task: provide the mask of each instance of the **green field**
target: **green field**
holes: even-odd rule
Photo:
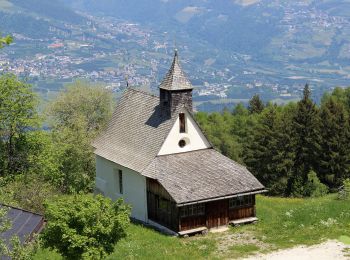
[[[212,233],[185,238],[180,238],[165,236],[154,230],[138,225],[132,224],[129,228],[127,237],[117,244],[114,252],[108,259],[213,259],[238,258],[252,254],[268,252],[278,249],[291,247],[302,244],[309,245],[320,243],[328,239],[338,239],[345,243],[350,243],[350,201],[338,201],[335,195],[330,195],[322,198],[314,199],[274,198],[261,196],[257,196],[257,212],[259,223],[231,228],[227,231],[219,233]],[[45,250],[38,252],[35,259],[60,259],[52,252]]]

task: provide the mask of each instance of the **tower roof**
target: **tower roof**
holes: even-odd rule
[[[169,90],[188,90],[193,89],[193,87],[183,71],[179,63],[179,60],[177,50],[175,50],[175,52],[172,64],[168,72],[163,80],[160,85],[161,90],[162,89]]]

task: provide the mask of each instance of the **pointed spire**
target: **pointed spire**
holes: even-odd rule
[[[177,49],[175,49],[173,61],[171,66],[168,72],[160,85],[161,90],[162,89],[169,90],[188,90],[193,89],[193,87],[190,82],[187,78],[185,74],[182,70],[179,62],[178,53]]]

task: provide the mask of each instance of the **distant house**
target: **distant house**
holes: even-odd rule
[[[264,192],[264,186],[244,167],[224,156],[214,149],[196,122],[193,116],[192,92],[193,88],[180,67],[177,51],[174,58],[170,69],[161,84],[159,96],[153,95],[129,88],[124,93],[106,129],[93,143],[96,160],[96,191],[114,199],[124,198],[125,202],[132,205],[132,217],[147,223],[157,223],[181,234],[223,226],[235,221],[255,220],[255,194]]]
[[[34,235],[41,232],[45,224],[44,217],[41,215],[15,207],[5,206],[0,204],[0,208],[5,208],[7,212],[6,219],[10,221],[11,225],[10,229],[0,234],[0,238],[4,239],[7,244],[12,237],[17,236],[21,242],[21,243],[28,242],[32,240]]]

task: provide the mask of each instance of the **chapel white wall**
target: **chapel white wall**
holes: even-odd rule
[[[96,174],[95,185],[97,193],[101,193],[106,196],[112,198],[110,199],[115,200],[119,198],[123,198],[126,203],[132,206],[131,217],[135,218],[142,221],[147,222],[148,218],[147,207],[146,178],[137,172],[105,159],[97,155],[96,156]],[[118,170],[122,170],[123,176],[123,194],[119,194],[119,181]]]
[[[212,147],[192,117],[187,111],[185,111],[186,127],[186,133],[180,133],[179,128],[179,116],[164,142],[158,154],[159,155],[163,155],[179,153],[204,149]],[[181,139],[185,139],[188,143],[185,147],[181,148],[178,144]]]

